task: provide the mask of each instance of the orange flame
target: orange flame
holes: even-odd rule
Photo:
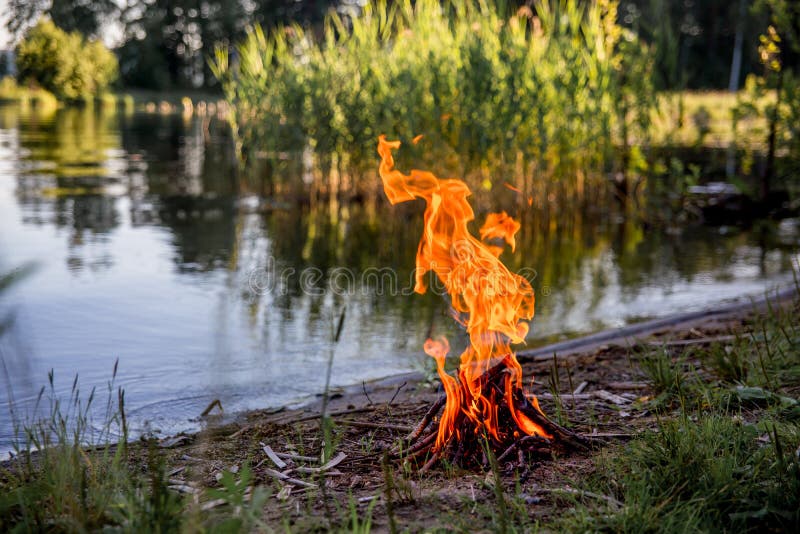
[[[508,433],[517,430],[501,428],[498,422],[498,406],[503,399],[519,429],[526,434],[550,437],[543,429],[514,407],[513,392],[522,388],[522,371],[510,344],[523,342],[528,331],[528,321],[534,316],[534,292],[529,282],[521,276],[513,273],[498,259],[500,247],[489,247],[474,237],[468,230],[468,223],[474,220],[474,213],[467,199],[471,192],[463,181],[456,179],[439,179],[430,172],[415,170],[406,175],[395,169],[392,150],[400,147],[400,141],[387,141],[383,135],[379,139],[378,152],[381,157],[379,171],[387,197],[392,204],[423,198],[427,204],[424,216],[424,230],[416,257],[416,293],[426,292],[425,275],[432,270],[445,286],[455,311],[462,319],[470,339],[470,345],[461,355],[457,380],[445,372],[444,363],[450,348],[446,339],[425,341],[424,351],[436,360],[438,372],[447,396],[446,406],[439,424],[436,446],[440,451],[458,431],[455,422],[462,412],[473,424],[476,432],[482,432],[499,441]],[[515,235],[521,226],[504,212],[490,214],[480,231],[482,239],[502,238],[515,249]],[[488,384],[486,372],[500,364],[505,368],[504,391],[499,392]],[[532,405],[538,410],[538,404],[533,398]]]

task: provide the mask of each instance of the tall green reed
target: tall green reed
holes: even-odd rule
[[[310,149],[316,157],[327,192],[361,188],[357,177],[348,172],[373,165],[376,138],[380,133],[407,139],[416,134],[426,135],[425,153],[435,155],[438,169],[465,175],[468,169],[479,169],[472,184],[490,187],[488,173],[501,167],[511,170],[528,194],[544,188],[570,196],[582,196],[586,187],[605,186],[605,171],[625,171],[631,149],[645,143],[653,92],[649,81],[650,55],[634,34],[617,25],[617,1],[539,0],[515,12],[501,0],[428,0],[388,2],[381,0],[368,3],[357,18],[330,13],[319,36],[294,24],[267,34],[259,27],[252,28],[233,53],[219,47],[210,62],[234,111],[231,120],[243,158],[249,163],[259,159],[278,160],[287,153]],[[415,153],[416,162],[425,157]]]

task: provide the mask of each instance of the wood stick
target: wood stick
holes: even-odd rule
[[[560,398],[568,398],[578,400],[589,400],[596,397],[593,393],[564,393],[557,396]],[[539,399],[543,399],[552,400],[556,398],[556,396],[550,393],[541,393],[535,395]]]
[[[316,484],[310,483],[297,479],[290,477],[286,474],[272,469],[267,467],[264,472],[269,475],[280,480],[296,485],[309,488],[315,488],[319,486]]]
[[[426,413],[415,429],[405,438],[410,444],[417,440],[422,433],[431,421],[446,403],[446,394],[438,398]]]
[[[265,445],[263,442],[259,444],[262,444],[263,450],[270,459],[279,469],[283,469],[287,467],[287,463],[280,459],[269,445]]]
[[[583,381],[575,388],[572,394],[573,396],[581,394],[588,385],[588,381]]]
[[[219,411],[224,411],[222,407],[221,401],[218,399],[214,399],[203,411],[200,415],[201,417],[205,417],[209,415],[209,413],[215,408],[213,407],[217,407],[221,410]]]
[[[612,403],[616,405],[623,405],[628,404],[632,401],[626,398],[609,392],[605,390],[599,390],[594,392],[595,396],[601,399]]]
[[[384,423],[375,423],[352,420],[341,420],[336,423],[342,425],[366,428],[395,430],[403,432],[409,432],[414,430],[414,428],[409,426]]]
[[[437,452],[433,454],[433,455],[423,466],[420,470],[421,471],[418,472],[423,473],[429,470],[439,459],[440,454],[441,453]]]
[[[396,456],[401,454],[405,457],[411,457],[416,456],[419,451],[423,451],[428,449],[436,438],[439,432],[432,432],[420,441],[419,441],[411,447],[405,450],[397,450],[393,451],[393,455]]]
[[[332,417],[356,413],[361,413],[375,410],[375,408],[371,406],[366,407],[353,409],[342,410],[328,413],[327,416]],[[317,419],[323,416],[321,414],[313,414],[305,416],[292,420],[285,421],[285,423],[295,423],[307,421]]]
[[[296,461],[307,462],[317,462],[319,459],[315,457],[305,456],[289,453],[284,453],[276,452],[275,455],[283,459],[288,459]]]

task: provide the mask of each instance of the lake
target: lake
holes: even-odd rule
[[[409,289],[424,207],[418,202],[391,208],[383,198],[359,203],[313,205],[257,195],[242,183],[226,124],[215,119],[171,114],[65,109],[45,115],[13,106],[0,106],[0,274],[23,268],[31,270],[0,295],[0,317],[12,317],[13,323],[0,340],[4,376],[0,381],[0,452],[12,448],[15,423],[32,417],[36,397],[53,369],[56,395],[68,395],[76,374],[85,395],[95,386],[103,397],[116,360],[120,361],[115,385],[125,388],[128,419],[135,432],[170,433],[198,428],[198,414],[214,399],[220,399],[226,413],[304,402],[323,390],[327,362],[333,351],[332,385],[339,387],[431,366],[421,347],[428,331],[450,336],[456,349],[466,343],[439,295],[413,295]],[[662,233],[615,216],[564,214],[564,221],[542,232],[524,224],[516,254],[505,254],[514,270],[526,269],[537,292],[537,312],[527,344],[531,347],[562,338],[752,296],[791,282],[800,236],[797,220],[757,224],[750,228],[693,226]],[[333,347],[332,329],[344,306],[347,311],[340,341]]]

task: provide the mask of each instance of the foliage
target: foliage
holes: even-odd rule
[[[86,99],[97,95],[109,87],[117,76],[117,62],[115,57],[100,41],[86,40],[77,32],[67,33],[59,29],[50,20],[42,19],[26,33],[25,37],[17,46],[17,57],[18,79],[23,82],[32,82],[53,93],[60,99],[71,100]]]
[[[9,0],[8,6],[12,16],[8,18],[7,26],[11,33],[17,35],[43,15],[49,17],[57,27],[67,32],[78,32],[85,36],[97,38],[104,22],[118,12],[118,4],[113,0]]]
[[[535,3],[536,16],[527,8],[507,17],[501,4],[456,0],[442,4],[433,0],[367,3],[360,17],[328,16],[321,39],[296,25],[268,33],[254,26],[232,56],[225,47],[218,48],[211,66],[235,112],[235,125],[246,156],[259,152],[278,153],[310,146],[320,155],[372,159],[377,134],[407,137],[420,132],[440,153],[455,155],[472,168],[491,162],[523,160],[523,165],[537,165],[546,172],[572,173],[604,168],[615,154],[615,143],[640,143],[645,139],[652,94],[647,75],[648,55],[634,35],[616,25],[616,2],[603,0],[586,4],[574,0]]]
[[[745,0],[622,0],[620,7],[620,23],[636,32],[642,40],[652,45],[655,57],[655,80],[659,89],[673,90],[709,88],[728,89],[736,31],[742,31],[742,69],[746,74],[758,69],[758,55],[755,44],[765,17],[762,13],[741,9],[752,2]]]
[[[267,27],[293,23],[317,24],[321,22],[325,12],[338,2],[314,0],[209,0],[199,4],[194,0],[156,0],[152,1],[130,1],[121,13],[120,22],[124,28],[125,40],[119,51],[122,80],[128,86],[158,90],[214,86],[216,82],[205,59],[212,54],[215,46],[229,47],[242,38],[247,25],[257,23]]]
[[[771,181],[776,177],[786,177],[797,173],[800,159],[800,96],[800,73],[795,71],[793,58],[800,56],[800,36],[797,29],[800,25],[800,6],[783,0],[765,0],[758,5],[770,14],[770,23],[759,38],[759,57],[763,70],[760,76],[752,75],[747,78],[744,91],[738,101],[732,117],[733,129],[736,130],[741,120],[753,117],[763,117],[769,125],[763,141],[767,154],[766,167],[762,174],[761,191],[762,199],[766,199],[770,193]],[[797,194],[796,180],[785,180],[795,199]],[[786,156],[776,161],[778,152]],[[769,94],[775,95],[770,99],[763,98]]]
[[[238,481],[233,472],[224,471],[220,480],[221,488],[208,490],[209,496],[215,499],[222,499],[233,508],[233,514],[214,526],[219,532],[252,532],[257,527],[265,531],[266,526],[261,519],[261,512],[269,495],[263,487],[252,487],[253,474],[249,466],[246,462],[240,470]]]

